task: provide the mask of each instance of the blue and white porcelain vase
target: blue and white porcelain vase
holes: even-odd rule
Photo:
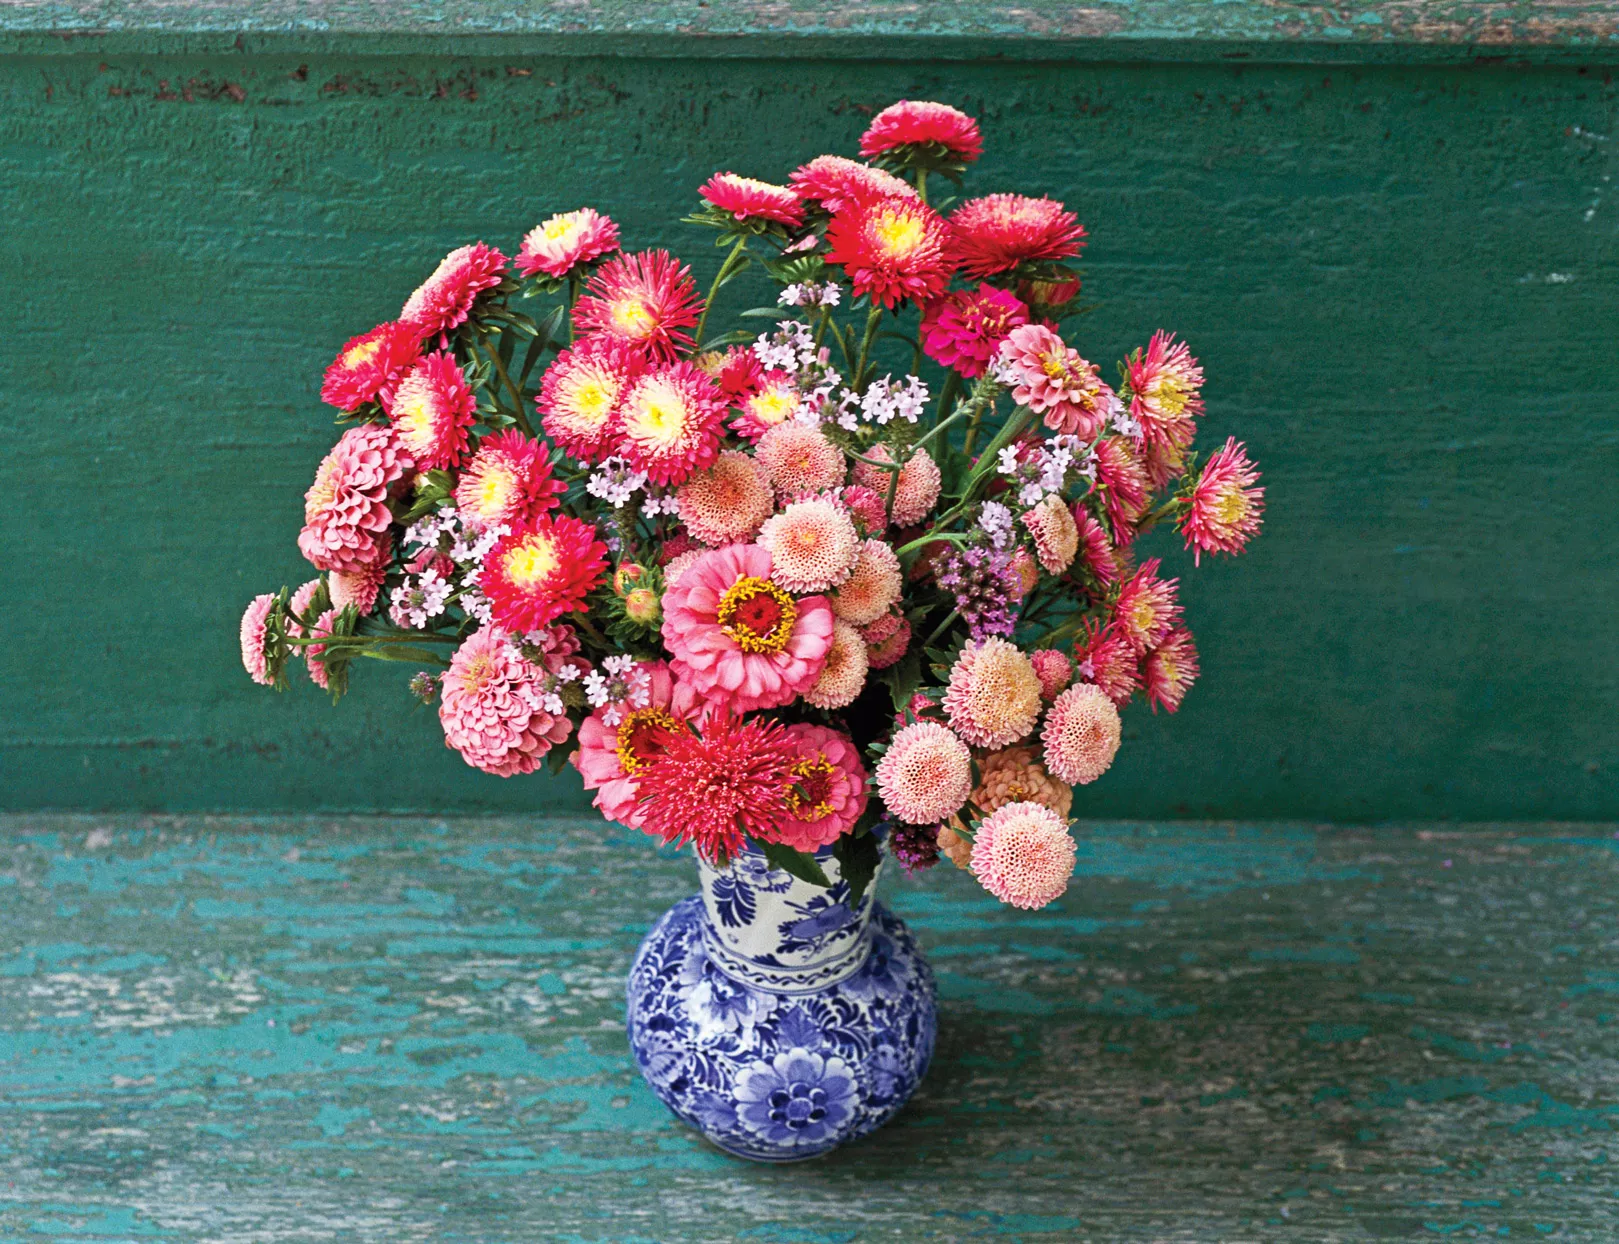
[[[627,984],[629,1040],[646,1081],[670,1110],[717,1146],[739,1157],[768,1162],[796,1161],[820,1155],[876,1129],[896,1114],[926,1073],[937,1033],[933,975],[904,924],[874,900],[875,879],[854,910],[830,847],[815,856],[833,885],[825,889],[773,868],[751,845],[721,870],[699,859],[702,893],[676,904],[655,925],[638,949]]]

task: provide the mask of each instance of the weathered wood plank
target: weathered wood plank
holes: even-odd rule
[[[943,980],[940,1056],[920,1095],[894,1126],[846,1152],[799,1168],[758,1170],[708,1150],[664,1113],[636,1077],[620,1030],[622,974],[642,930],[695,883],[689,860],[658,860],[646,842],[582,820],[7,818],[0,836],[0,1238],[446,1241],[1047,1241],[1487,1238],[1606,1240],[1619,1218],[1611,1158],[1619,1111],[1619,840],[1612,827],[1470,828],[1466,833],[1118,824],[1085,827],[1077,883],[1058,907],[1033,915],[1003,910],[954,870],[883,883],[886,897],[917,930]]]

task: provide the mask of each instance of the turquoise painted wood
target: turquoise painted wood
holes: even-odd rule
[[[941,1040],[933,1072],[899,1120],[869,1140],[804,1167],[758,1168],[712,1151],[664,1112],[636,1074],[621,1027],[623,974],[642,931],[696,883],[691,859],[659,859],[646,840],[590,821],[146,817],[0,818],[0,1240],[127,1241],[748,1241],[768,1244],[1129,1241],[1612,1240],[1619,1215],[1614,1129],[1619,1128],[1619,839],[1611,826],[1477,826],[1454,832],[1129,824],[1083,825],[1075,885],[1053,909],[1013,913],[947,865],[919,880],[886,879],[882,894],[918,934],[941,978]]]

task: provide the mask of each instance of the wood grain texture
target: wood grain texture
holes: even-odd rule
[[[621,1028],[623,973],[645,927],[696,884],[690,859],[658,859],[646,840],[581,820],[4,818],[0,835],[0,1238],[117,1241],[765,1241],[771,1244],[867,1244],[876,1241],[1350,1241],[1424,1238],[1610,1240],[1619,1214],[1612,1160],[1619,1109],[1618,839],[1612,826],[1471,827],[1465,833],[1121,824],[1083,826],[1077,881],[1059,905],[1037,914],[1005,910],[948,865],[918,880],[886,878],[881,893],[918,933],[942,980],[940,1053],[919,1095],[891,1127],[846,1151],[800,1167],[761,1170],[713,1152],[664,1112],[636,1075]]]

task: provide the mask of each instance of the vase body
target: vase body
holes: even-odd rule
[[[874,900],[875,880],[854,910],[829,847],[815,857],[834,884],[827,890],[771,868],[761,853],[750,847],[720,870],[699,859],[703,891],[667,911],[641,943],[630,973],[627,990],[629,1042],[648,1084],[671,1111],[724,1151],[757,1161],[792,1161],[819,1156],[882,1125],[900,1109],[926,1073],[937,1032],[933,975],[903,923]]]

